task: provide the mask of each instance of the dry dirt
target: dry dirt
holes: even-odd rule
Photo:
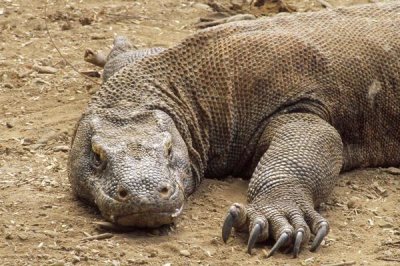
[[[0,265],[134,265],[138,264],[159,265],[316,265],[345,262],[361,265],[394,265],[400,261],[399,187],[398,170],[372,169],[353,172],[343,175],[330,199],[320,211],[331,221],[331,232],[318,252],[314,253],[304,250],[298,259],[292,259],[289,254],[280,253],[266,260],[265,254],[271,247],[271,243],[258,245],[251,257],[245,251],[246,235],[235,235],[227,244],[223,244],[220,235],[222,221],[231,202],[244,202],[248,182],[237,178],[218,180],[205,180],[198,191],[189,199],[183,216],[171,230],[164,229],[148,231],[140,230],[132,232],[111,232],[111,238],[100,240],[84,241],[85,236],[103,233],[92,223],[103,220],[97,211],[77,201],[71,194],[66,171],[67,152],[73,126],[93,93],[99,86],[83,78],[60,57],[46,32],[45,21],[45,0],[0,0]],[[195,31],[194,23],[202,16],[212,14],[205,6],[182,0],[148,1],[144,0],[132,1],[61,0],[49,2],[47,23],[55,43],[68,61],[78,70],[99,70],[83,61],[83,52],[87,48],[108,50],[116,33],[130,36],[138,47],[161,46],[168,47]],[[284,1],[297,6],[299,10],[314,10],[322,8],[318,1]],[[331,1],[333,5],[346,5],[368,1]],[[51,67],[52,74],[40,74],[37,66]]]

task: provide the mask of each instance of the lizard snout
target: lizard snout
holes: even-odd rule
[[[155,189],[153,196],[154,199],[159,200],[167,200],[174,196],[175,195],[177,191],[177,186],[174,184],[170,184],[166,182],[163,182],[153,189]],[[133,200],[137,198],[135,191],[132,191],[125,187],[126,186],[119,185],[115,194],[114,199],[115,200],[119,202],[127,202]]]
[[[157,227],[166,224],[173,223],[176,217],[182,212],[184,196],[179,187],[178,183],[166,181],[160,181],[146,190],[140,190],[133,186],[127,186],[127,184],[118,184],[113,196],[106,196],[97,201],[97,203],[105,218],[114,223],[123,226],[146,227]]]

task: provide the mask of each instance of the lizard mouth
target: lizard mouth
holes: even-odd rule
[[[166,224],[170,224],[174,222],[178,216],[182,213],[183,209],[183,204],[179,209],[177,209],[173,212],[160,212],[148,213],[150,212],[133,213],[116,217],[109,217],[115,224],[122,226],[132,226],[142,228],[152,228],[159,227]]]
[[[177,190],[174,194],[174,201],[146,202],[146,204],[138,204],[138,202],[119,202],[111,198],[97,185],[96,197],[94,202],[97,206],[105,219],[118,226],[145,228],[151,228],[160,227],[160,226],[173,223],[180,214],[182,213],[184,205],[184,195]]]

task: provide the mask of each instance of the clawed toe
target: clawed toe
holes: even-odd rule
[[[296,258],[297,258],[300,251],[301,244],[302,244],[304,236],[304,230],[298,230],[296,234],[295,241],[293,249],[293,257]]]
[[[281,234],[279,238],[276,242],[267,256],[267,258],[271,257],[274,253],[288,242],[288,240],[290,237],[288,233],[285,232]]]
[[[237,215],[230,213],[229,212],[225,219],[222,229],[222,238],[224,242],[225,244],[230,237],[231,231],[235,222],[237,218]]]
[[[225,244],[230,237],[233,226],[234,227],[242,227],[246,220],[246,212],[244,208],[241,204],[235,203],[230,208],[224,222],[222,229],[222,238],[224,242]]]
[[[267,226],[268,224],[261,218],[255,219],[253,226],[250,232],[247,248],[248,253],[251,254],[252,249],[257,241],[263,238],[263,237],[266,238],[266,234],[268,234],[268,230]]]
[[[320,245],[325,236],[327,235],[329,230],[329,226],[327,222],[321,222],[319,228],[312,244],[310,250],[312,252],[316,251],[317,249]]]
[[[258,238],[261,234],[262,228],[260,224],[256,224],[253,228],[249,236],[248,244],[247,246],[249,255],[250,253],[251,255],[251,251],[255,244]]]

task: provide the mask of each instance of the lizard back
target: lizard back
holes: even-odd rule
[[[394,2],[387,4],[371,5],[261,19],[254,21],[237,22],[204,30],[184,40],[178,45],[150,58],[146,58],[126,67],[111,78],[93,99],[89,108],[96,110],[115,106],[127,101],[134,103],[134,108],[161,109],[171,115],[188,146],[191,157],[199,167],[199,172],[212,176],[231,174],[241,174],[254,161],[259,138],[272,115],[287,112],[309,112],[317,114],[331,123],[341,133],[345,148],[345,168],[391,164],[400,162],[399,154],[390,145],[399,145],[400,109],[400,4]]]

